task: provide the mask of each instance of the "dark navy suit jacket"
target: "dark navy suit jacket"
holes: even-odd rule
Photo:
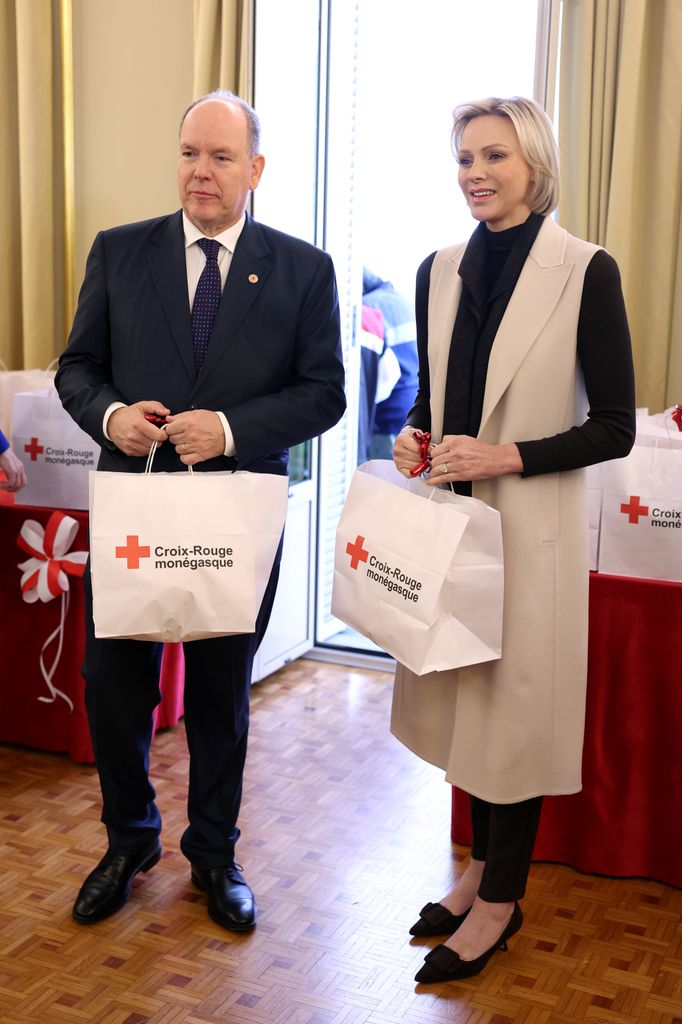
[[[199,470],[244,469],[285,473],[289,447],[324,432],[339,420],[345,407],[337,293],[332,261],[327,254],[307,243],[260,224],[249,217],[237,242],[204,364],[197,376],[194,367],[182,216],[181,212],[100,232],[90,251],[74,324],[54,382],[64,406],[76,422],[101,445],[100,470],[143,471],[146,459],[126,456],[104,437],[102,426],[105,412],[112,402],[132,403],[155,398],[175,413],[195,408],[224,412],[234,436],[237,458],[219,457],[196,465]],[[159,471],[185,470],[169,442],[159,448],[153,467]]]

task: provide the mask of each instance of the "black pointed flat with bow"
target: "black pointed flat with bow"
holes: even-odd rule
[[[435,936],[444,934],[451,935],[460,927],[470,911],[466,910],[462,915],[455,915],[448,911],[442,904],[429,902],[421,910],[419,920],[410,928],[409,933],[416,937]]]
[[[521,928],[523,921],[523,915],[519,904],[515,903],[511,917],[499,938],[483,954],[471,961],[462,960],[459,955],[444,944],[439,944],[426,955],[424,965],[415,976],[415,981],[422,984],[439,983],[472,977],[480,973],[497,950],[507,951],[507,940]]]

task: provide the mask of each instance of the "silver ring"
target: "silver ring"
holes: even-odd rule
[[[440,468],[440,472],[443,474],[447,474],[448,472],[448,467],[447,463],[443,464],[442,464]]]

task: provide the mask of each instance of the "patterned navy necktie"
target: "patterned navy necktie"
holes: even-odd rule
[[[191,322],[195,369],[198,375],[205,357],[221,297],[221,277],[217,259],[221,244],[216,240],[201,238],[196,241],[206,255],[206,263],[198,282],[191,313]]]

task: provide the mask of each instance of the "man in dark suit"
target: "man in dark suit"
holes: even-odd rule
[[[345,408],[336,286],[330,256],[308,244],[259,224],[245,213],[249,192],[258,185],[265,161],[259,152],[259,122],[252,108],[231,93],[219,91],[192,103],[181,123],[178,181],[182,212],[101,232],[91,248],[72,332],[55,380],[62,401],[77,423],[103,447],[99,469],[141,473],[152,442],[159,442],[154,470],[240,470],[285,474],[289,447],[319,434],[337,422]],[[255,899],[234,858],[248,727],[250,679],[253,657],[267,625],[277,583],[278,554],[253,634],[185,643],[185,719],[190,759],[188,824],[180,848],[190,862],[192,882],[207,892],[210,917],[225,928],[241,931],[254,926],[256,915]],[[83,669],[88,715],[102,792],[109,850],[82,886],[72,913],[84,925],[110,916],[126,902],[134,875],[150,869],[161,858],[160,819],[148,773],[153,710],[160,700],[158,681],[161,644],[95,638],[89,571],[86,575],[86,649]],[[149,418],[167,419],[163,428]]]

